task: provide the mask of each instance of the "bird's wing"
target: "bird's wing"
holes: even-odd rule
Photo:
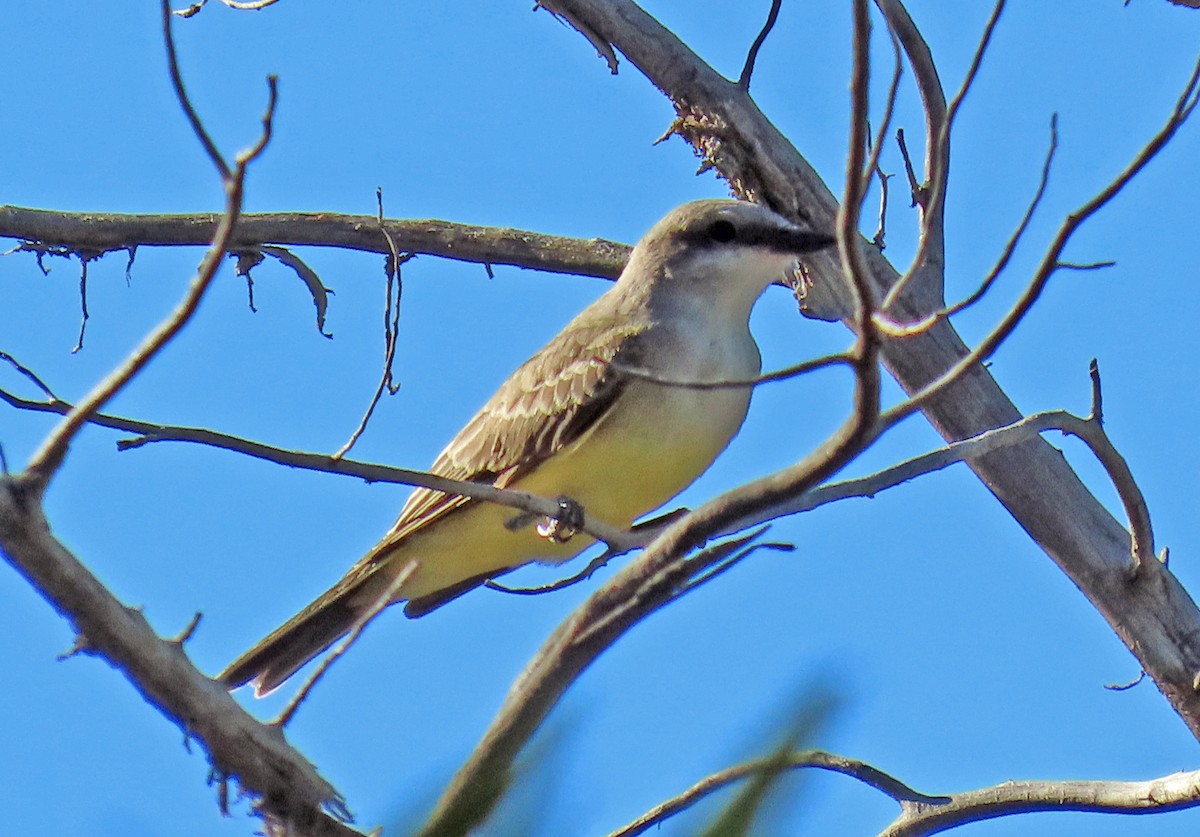
[[[584,433],[609,409],[623,391],[625,378],[615,372],[611,363],[618,354],[636,366],[630,355],[635,349],[633,338],[646,329],[644,323],[612,316],[589,322],[582,317],[516,370],[438,456],[429,471],[443,477],[488,483],[500,487],[509,486]],[[405,504],[394,527],[372,553],[377,554],[414,531],[475,500],[419,487]]]

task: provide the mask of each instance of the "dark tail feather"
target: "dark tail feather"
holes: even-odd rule
[[[469,578],[433,593],[409,600],[404,608],[405,615],[409,618],[415,619],[425,615],[493,579],[512,571],[511,569],[498,570]]]
[[[363,597],[363,587],[356,586],[346,589],[340,585],[329,591],[260,642],[227,667],[216,679],[231,690],[253,681],[256,696],[261,697],[273,691],[299,669],[351,630],[365,609],[371,605],[371,597]]]

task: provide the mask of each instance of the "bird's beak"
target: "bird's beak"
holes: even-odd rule
[[[818,251],[834,245],[836,241],[835,237],[822,233],[803,230],[796,228],[781,231],[777,241],[771,243],[782,251],[799,254]]]

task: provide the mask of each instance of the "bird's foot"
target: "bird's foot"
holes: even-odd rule
[[[579,503],[567,496],[558,497],[559,513],[556,517],[545,517],[537,525],[536,530],[538,535],[554,543],[567,543],[583,526],[585,517],[583,508]]]

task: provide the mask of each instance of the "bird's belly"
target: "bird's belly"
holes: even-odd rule
[[[694,481],[725,448],[743,423],[749,401],[749,389],[696,390],[637,381],[628,384],[617,405],[585,434],[561,450],[511,487],[545,497],[568,496],[582,505],[588,515],[614,526],[627,527],[636,519],[666,503]],[[560,545],[537,535],[533,524],[512,531],[504,525],[520,515],[515,509],[478,501],[407,537],[400,548],[419,562],[419,568],[402,588],[402,598],[416,598],[441,590],[467,579],[533,562],[561,562],[576,556],[595,541],[581,534]]]
[[[613,525],[627,526],[642,515],[663,505],[694,481],[725,448],[743,423],[749,401],[749,390],[703,390],[661,386],[638,381],[628,385],[619,405],[587,433],[517,485],[523,490],[547,496],[568,495],[583,505],[588,513]]]

